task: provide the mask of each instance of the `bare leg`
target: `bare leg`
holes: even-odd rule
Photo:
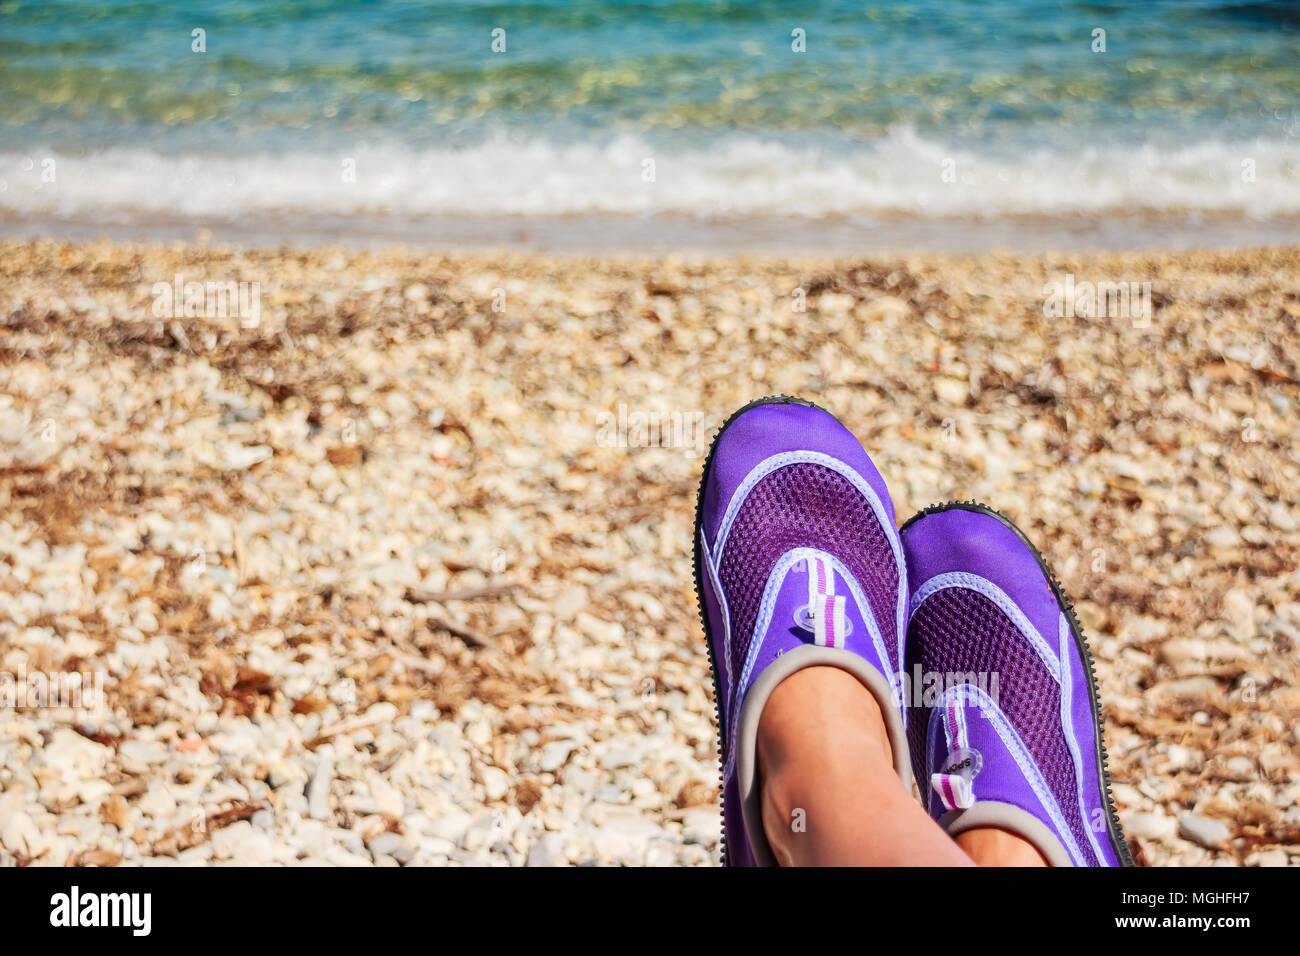
[[[783,681],[769,697],[760,720],[757,746],[761,786],[764,832],[777,859],[782,865],[972,865],[972,861],[929,817],[902,785],[893,767],[892,754],[880,709],[873,695],[852,675],[837,668],[821,666],[801,669]]]
[[[954,840],[979,866],[1010,866],[1043,867],[1051,865],[1032,844],[1009,832],[995,828],[976,828],[959,834]]]
[[[973,829],[951,840],[913,799],[894,772],[891,749],[880,708],[873,695],[853,676],[832,666],[801,669],[781,683],[771,695],[760,719],[758,746],[764,832],[781,865],[1047,866],[1047,860],[1029,843],[1008,832],[993,828]]]

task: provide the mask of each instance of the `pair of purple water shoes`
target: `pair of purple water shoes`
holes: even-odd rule
[[[1096,687],[1086,643],[1068,602],[1038,553],[1011,521],[981,504],[959,503],[929,507],[897,530],[892,501],[881,476],[856,438],[829,413],[802,400],[780,397],[753,402],[733,415],[716,436],[702,476],[695,533],[696,582],[714,675],[723,776],[723,858],[729,865],[769,865],[775,862],[762,827],[756,757],[759,718],[770,694],[786,676],[811,665],[831,665],[856,675],[880,703],[898,775],[907,788],[915,778],[930,816],[951,836],[976,827],[998,827],[1029,841],[1053,866],[1133,865],[1110,799]]]

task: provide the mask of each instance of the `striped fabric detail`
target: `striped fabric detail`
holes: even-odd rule
[[[973,787],[972,783],[964,777],[954,774],[932,774],[932,784],[946,810],[961,809],[968,809],[974,803]]]
[[[815,644],[828,647],[843,647],[847,635],[846,606],[846,596],[835,594],[835,580],[834,571],[829,560],[821,556],[810,556],[808,560],[808,613],[812,623]]]
[[[967,809],[974,804],[973,779],[979,769],[969,745],[963,694],[949,695],[942,718],[948,756],[944,763],[945,771],[931,774],[931,785],[947,810]]]

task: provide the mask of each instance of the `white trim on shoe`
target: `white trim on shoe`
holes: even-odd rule
[[[749,691],[745,692],[763,644],[769,633],[778,595],[787,575],[801,563],[813,557],[827,560],[834,572],[847,583],[879,659],[887,666],[889,662],[884,641],[861,587],[837,558],[817,549],[801,547],[785,553],[777,561],[768,577],[741,673],[736,683],[729,685],[729,699],[724,702],[724,713],[730,733],[726,749],[727,758],[723,768],[724,779],[729,776],[735,764],[739,731],[736,714],[743,710]],[[908,719],[907,708],[898,706],[902,696],[898,675],[888,671],[884,677],[893,707],[897,711],[905,731]],[[864,665],[876,669],[863,658]],[[844,651],[857,657],[854,652]]]
[[[1047,640],[1029,620],[1016,603],[997,585],[985,577],[968,572],[953,571],[940,574],[929,579],[912,593],[910,602],[911,616],[915,616],[917,610],[924,601],[940,590],[956,587],[975,591],[996,604],[1030,643],[1050,674],[1060,684],[1062,677],[1063,661],[1059,660]]]
[[[1061,699],[1061,716],[1067,744],[1074,766],[1080,814],[1092,848],[1099,865],[1106,861],[1100,846],[1086,807],[1085,782],[1081,750],[1075,735],[1071,712],[1072,706],[1073,683],[1070,664],[1069,647],[1072,638],[1066,615],[1062,612],[1059,616],[1058,635],[1062,662]]]
[[[947,688],[931,711],[926,734],[926,769],[933,768],[936,736],[942,733],[942,719],[950,697],[960,693],[959,705],[978,706],[982,716],[993,728],[1037,798],[1056,829],[1056,837],[1066,848],[1074,865],[1086,865],[1080,848],[1066,821],[1062,810],[1027,747],[1010,721],[987,694],[976,686],[966,683]],[[932,814],[933,790],[927,794],[926,809]],[[983,802],[977,795],[972,811]]]
[[[828,562],[835,573],[847,583],[882,665],[892,671],[888,654],[871,607],[858,583],[839,559],[817,548],[801,547],[787,552],[777,561],[768,577],[747,651],[746,658],[739,680],[734,689],[742,689],[747,686],[763,642],[769,630],[777,598],[787,575],[795,565],[810,558],[821,558]],[[901,699],[897,674],[888,673],[887,680],[896,701]]]
[[[703,527],[700,528],[700,544],[702,552],[702,562],[708,573],[710,582],[714,595],[720,606],[720,611],[723,621],[723,666],[726,677],[729,697],[734,689],[731,670],[731,625],[729,607],[725,594],[722,589],[717,569],[712,558]]]
[[[896,611],[896,638],[899,670],[903,667],[908,611],[905,557],[899,533],[879,497],[867,481],[850,465],[823,453],[810,450],[794,450],[771,456],[758,463],[746,476],[731,497],[719,526],[714,551],[719,568],[722,562],[729,533],[739,511],[748,495],[759,481],[776,470],[794,464],[808,463],[828,468],[845,478],[863,495],[884,532],[892,550],[899,575],[899,594]]]

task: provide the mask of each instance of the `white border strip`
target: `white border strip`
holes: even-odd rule
[[[1060,685],[1062,663],[1058,661],[1051,647],[1018,606],[1003,590],[987,578],[967,572],[949,572],[934,576],[911,595],[911,615],[915,615],[923,602],[937,592],[946,588],[958,587],[975,591],[995,603],[1011,620],[1033,647],[1051,675]]]
[[[1030,753],[1017,732],[1003,713],[989,697],[975,685],[961,684],[947,689],[931,712],[927,734],[927,770],[934,767],[934,747],[938,730],[942,730],[942,718],[949,697],[958,691],[965,693],[964,706],[978,705],[982,715],[993,727],[1051,820],[1058,839],[1066,846],[1076,866],[1086,865],[1076,839],[1066,823],[1062,811]],[[927,797],[927,810],[931,809],[934,795],[932,787]],[[978,750],[978,745],[972,740],[970,745]]]
[[[700,537],[703,563],[708,573],[711,586],[719,605],[723,621],[723,654],[728,696],[734,692],[734,685],[732,679],[730,654],[731,644],[731,625],[729,608],[725,594],[722,589],[717,569],[712,559],[703,528],[701,526]]]
[[[777,454],[763,460],[751,470],[733,494],[719,527],[714,551],[720,568],[731,528],[744,501],[757,483],[776,470],[793,464],[804,463],[817,464],[835,472],[848,480],[865,498],[882,528],[893,552],[899,579],[899,595],[896,613],[898,669],[904,667],[904,648],[907,623],[907,597],[906,564],[900,537],[881,500],[866,480],[849,465],[828,455],[810,450],[797,450]],[[875,611],[868,603],[863,605],[874,617]],[[886,654],[882,660],[890,660]]]
[[[1072,639],[1066,616],[1059,614],[1058,636],[1062,661],[1061,700],[1061,717],[1068,748],[1074,764],[1078,794],[1079,808],[1085,829],[1099,866],[1105,865],[1106,858],[1103,854],[1086,808],[1084,771],[1081,751],[1074,732],[1072,717],[1072,681],[1069,651],[1069,643]]]
[[[895,700],[900,699],[899,675],[887,666],[889,661],[884,641],[861,587],[837,558],[817,549],[802,547],[787,552],[777,561],[769,575],[748,647],[745,663],[737,685],[738,693],[731,695],[734,700],[733,714],[740,709],[743,697],[743,690],[747,687],[760,650],[769,631],[777,597],[788,573],[797,564],[810,558],[822,559],[830,563],[832,568],[848,585],[878,655]],[[735,722],[729,714],[728,725],[734,732]],[[907,708],[901,708],[905,714]]]

